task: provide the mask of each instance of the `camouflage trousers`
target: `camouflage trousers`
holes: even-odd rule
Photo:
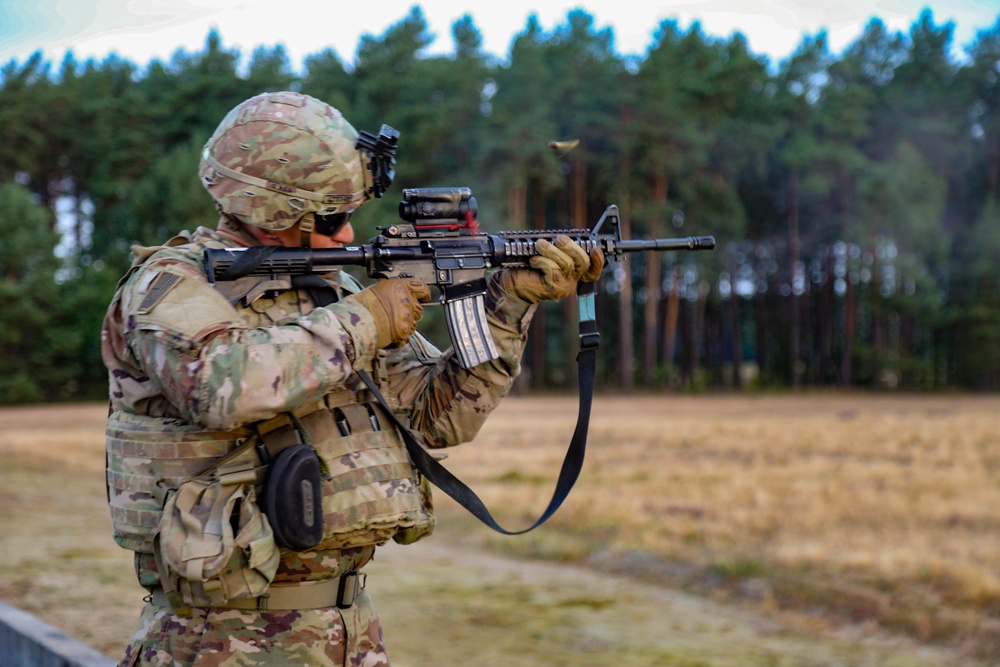
[[[118,667],[146,666],[235,667],[292,666],[365,667],[389,667],[380,619],[366,592],[362,589],[351,608],[342,610],[335,607],[310,610],[282,611],[252,611],[228,609],[195,609],[192,618],[178,617],[167,607],[147,603],[142,611],[136,631]]]

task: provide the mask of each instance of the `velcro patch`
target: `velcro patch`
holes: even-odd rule
[[[306,103],[306,100],[304,96],[298,93],[288,93],[281,92],[277,93],[273,93],[270,97],[270,102],[285,104],[300,107],[304,107]]]
[[[181,280],[181,276],[171,273],[164,272],[159,274],[149,287],[136,313],[143,314],[147,313],[161,301],[170,290]]]

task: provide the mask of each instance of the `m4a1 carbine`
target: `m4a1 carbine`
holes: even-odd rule
[[[208,249],[205,253],[206,274],[215,284],[251,276],[294,277],[327,272],[338,266],[364,266],[372,279],[413,278],[438,287],[457,360],[466,369],[499,357],[488,326],[484,307],[489,269],[529,267],[539,239],[553,241],[566,234],[587,252],[600,248],[609,263],[622,260],[627,252],[712,249],[716,243],[711,236],[672,239],[622,240],[618,207],[610,205],[592,230],[581,229],[486,233],[478,230],[476,202],[468,188],[404,189],[398,212],[403,223],[380,228],[381,234],[365,245],[330,249],[288,248],[273,246],[227,249]],[[563,503],[581,471],[586,445],[595,376],[595,363],[599,336],[595,322],[594,282],[578,284],[580,327],[580,353],[577,360],[580,399],[577,423],[550,503],[539,519],[527,528],[513,532],[499,525],[477,495],[431,456],[400,421],[395,421],[414,465],[431,482],[496,531],[510,535],[524,533],[544,523]],[[390,416],[394,414],[373,379],[362,369],[357,374]]]
[[[381,234],[364,245],[330,249],[289,248],[264,246],[250,248],[208,249],[205,254],[206,274],[214,283],[249,276],[292,276],[324,272],[340,266],[364,266],[369,277],[377,279],[414,278],[438,288],[452,342],[461,365],[467,369],[499,357],[487,324],[484,306],[488,270],[507,267],[528,267],[540,238],[554,242],[558,235],[567,235],[588,253],[595,248],[602,250],[608,263],[622,260],[625,253],[643,251],[693,250],[714,249],[715,241],[712,236],[645,240],[622,240],[618,206],[609,205],[593,229],[481,232],[478,226],[476,201],[468,187],[404,189],[398,212],[403,223],[380,228]],[[588,310],[593,320],[593,291],[581,305],[581,321]]]

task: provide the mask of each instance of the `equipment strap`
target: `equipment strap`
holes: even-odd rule
[[[214,158],[206,147],[202,153],[202,157],[207,164],[218,173],[245,184],[280,193],[290,197],[296,197],[328,205],[337,205],[346,203],[364,196],[366,191],[361,191],[348,194],[328,194],[318,193],[285,184],[267,180],[227,167]]]
[[[576,427],[564,459],[552,498],[540,518],[529,527],[521,530],[511,531],[499,525],[478,495],[440,463],[423,447],[389,407],[385,399],[372,379],[364,370],[358,370],[357,374],[395,423],[416,468],[431,482],[489,527],[502,534],[517,535],[531,531],[547,521],[558,509],[568,496],[582,470],[588,434],[595,380],[596,355],[599,344],[599,335],[596,324],[594,296],[595,282],[578,283],[580,348],[577,359],[578,368],[579,404]]]
[[[365,585],[367,574],[353,570],[333,579],[287,583],[274,583],[269,586],[267,593],[258,597],[237,600],[218,605],[213,608],[265,611],[318,609],[336,606],[342,609],[346,609],[352,606],[356,598]],[[170,607],[169,595],[162,587],[153,587],[149,599],[153,605]]]

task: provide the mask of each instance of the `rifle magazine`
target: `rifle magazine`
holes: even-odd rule
[[[445,304],[446,319],[450,334],[460,365],[467,369],[498,358],[499,354],[489,328],[486,316],[484,295],[479,294],[469,297],[452,300]]]

